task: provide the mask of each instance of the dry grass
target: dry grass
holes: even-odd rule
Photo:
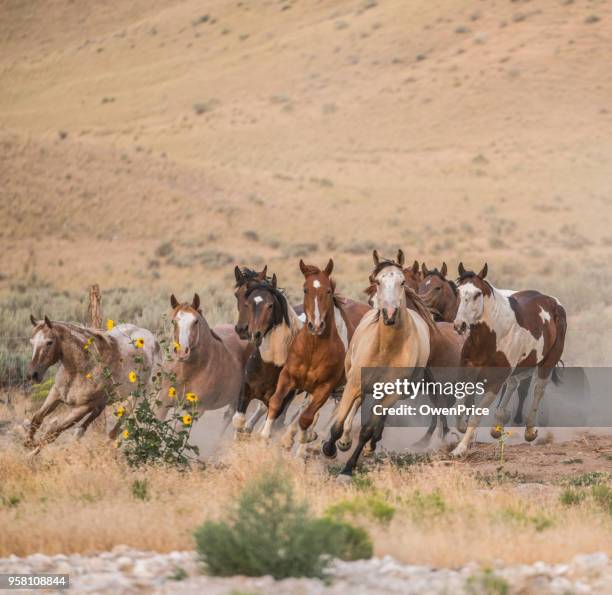
[[[587,498],[578,506],[566,507],[559,503],[558,489],[543,490],[537,498],[520,496],[512,482],[487,489],[472,472],[459,466],[440,463],[400,470],[384,463],[368,474],[365,488],[341,485],[317,462],[303,463],[257,441],[235,444],[214,466],[185,473],[159,468],[136,471],[125,466],[118,451],[90,438],[80,443],[50,448],[34,459],[27,459],[17,447],[0,452],[0,494],[4,503],[0,508],[0,557],[11,554],[92,552],[109,549],[118,544],[159,551],[193,548],[192,530],[206,518],[217,518],[246,482],[262,469],[282,465],[293,479],[297,493],[319,513],[333,503],[352,498],[366,490],[380,494],[397,511],[388,528],[362,518],[374,538],[376,555],[392,554],[405,562],[451,567],[473,560],[485,563],[499,558],[509,563],[528,563],[540,560],[555,562],[568,560],[575,554],[602,550],[612,554],[612,545],[609,539],[612,519]],[[147,478],[149,500],[140,500],[131,493],[134,480]]]

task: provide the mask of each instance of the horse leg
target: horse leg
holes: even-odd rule
[[[470,417],[467,429],[461,440],[451,453],[452,456],[457,457],[465,455],[474,437],[480,421],[480,415],[474,414]],[[489,407],[494,401],[497,395],[497,391],[486,391],[477,407],[484,408]]]
[[[64,431],[68,429],[80,421],[83,417],[89,413],[92,413],[92,408],[91,404],[74,407],[63,420],[62,422],[55,427],[48,430],[40,441],[40,444],[48,444],[56,440],[59,435]]]
[[[437,426],[437,416],[432,414],[428,428],[426,432],[419,440],[415,442],[412,446],[420,449],[427,448],[430,442],[432,436]]]
[[[347,380],[334,422],[331,427],[328,440],[323,443],[321,449],[324,456],[330,458],[335,458],[337,454],[336,442],[343,436],[344,432],[345,423],[357,399],[361,399],[361,392],[360,379],[354,380],[351,374],[351,378]]]
[[[294,442],[294,438],[297,433],[299,426],[299,419],[301,415],[309,405],[311,400],[311,395],[305,392],[304,400],[299,409],[292,419],[288,426],[286,431],[281,440],[281,445],[288,450],[292,449]]]
[[[519,400],[516,412],[513,420],[514,424],[518,425],[522,425],[523,421],[523,413],[524,405],[529,393],[532,377],[524,378],[519,384],[518,389],[518,396]]]
[[[534,393],[532,405],[526,419],[526,425],[524,437],[526,441],[530,442],[536,439],[538,431],[535,427],[536,416],[541,401],[544,396],[546,386],[550,380],[551,374],[549,373],[547,377],[542,378],[538,376],[534,384]]]
[[[298,422],[300,431],[300,445],[297,455],[305,454],[304,444],[315,441],[318,436],[312,427],[318,418],[321,408],[326,402],[334,387],[333,383],[326,383],[318,386],[312,393],[312,397],[310,402],[299,418]]]
[[[50,390],[42,405],[32,418],[29,428],[27,438],[25,442],[25,446],[29,447],[34,445],[34,436],[46,416],[57,408],[57,406],[61,403],[59,391],[54,385]]]
[[[510,419],[511,415],[508,409],[508,404],[518,385],[519,380],[513,374],[508,380],[505,385],[503,394],[498,405],[495,415],[495,418],[498,426],[491,428],[491,436],[496,439],[499,439],[503,432],[503,427]]]
[[[288,410],[291,403],[295,397],[297,391],[293,390],[288,393],[285,397],[282,403],[280,412],[274,423],[274,430],[279,429],[284,427]]]
[[[241,432],[246,431],[246,425],[248,425],[246,421],[246,412],[252,398],[252,392],[250,387],[245,381],[241,388],[237,407],[232,419],[233,426],[237,432]],[[257,418],[251,427],[251,432],[253,427],[259,418]],[[260,411],[259,406],[255,413],[256,414]],[[248,421],[251,422],[252,418]]]
[[[91,413],[85,420],[77,430],[75,436],[78,441],[84,434],[88,428],[91,423],[95,421],[105,409],[105,404],[101,403],[96,409],[94,409]]]
[[[288,393],[296,388],[296,382],[285,367],[283,369],[278,378],[276,389],[269,401],[268,406],[268,414],[263,428],[261,434],[263,438],[269,438],[272,430],[272,425],[281,412],[283,403]]]
[[[354,401],[350,411],[344,422],[342,435],[337,442],[338,449],[342,451],[348,451],[352,445],[352,439],[351,435],[354,418],[361,404],[361,398],[357,397]]]

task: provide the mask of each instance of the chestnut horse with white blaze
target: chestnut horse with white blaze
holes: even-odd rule
[[[177,397],[171,395],[169,389],[173,388],[179,396],[192,392],[198,397],[197,406],[200,413],[209,410],[215,410],[227,406],[232,414],[235,409],[241,390],[243,379],[243,371],[247,355],[247,342],[240,340],[232,324],[222,324],[211,328],[202,313],[199,294],[195,294],[191,304],[179,302],[173,294],[170,299],[173,335],[176,357],[168,366],[168,371],[175,376],[175,381],[164,379],[160,396],[161,404],[158,414],[159,418],[164,419],[168,410],[174,406]]]
[[[325,403],[334,389],[344,382],[344,362],[347,349],[355,328],[369,308],[366,304],[342,299],[335,292],[335,284],[331,277],[334,262],[330,259],[325,269],[321,270],[315,266],[306,264],[300,259],[300,269],[305,278],[304,285],[304,311],[307,322],[294,338],[288,353],[286,362],[281,371],[275,392],[269,402],[268,415],[262,433],[263,437],[269,437],[274,419],[278,416],[286,396],[291,390],[302,390],[308,392],[311,396],[310,403],[299,416],[300,440],[301,445],[316,439],[316,434],[308,432],[320,409]]]
[[[458,286],[460,301],[454,325],[459,334],[468,333],[462,352],[462,365],[488,370],[479,379],[488,383],[479,408],[489,407],[504,384],[509,383],[496,414],[499,424],[505,424],[509,417],[506,407],[509,399],[522,377],[531,376],[535,377],[533,402],[526,419],[525,440],[532,441],[538,436],[535,424],[537,411],[549,381],[558,382],[555,368],[561,362],[567,326],[565,309],[557,299],[533,290],[519,291],[507,296],[486,280],[488,269],[487,263],[478,274],[466,270],[460,262]],[[466,434],[451,454],[458,456],[465,454],[474,436],[481,417],[474,414],[470,419]],[[492,437],[498,438],[501,434],[501,428],[492,428]]]
[[[34,436],[46,416],[51,413],[62,403],[68,406],[71,411],[46,431],[39,444],[52,442],[65,430],[81,422],[79,437],[83,434],[89,426],[104,410],[110,399],[122,400],[130,395],[130,373],[140,366],[145,375],[138,380],[147,387],[161,362],[160,347],[154,335],[146,329],[130,324],[119,324],[109,331],[103,331],[72,323],[53,321],[45,316],[43,321],[38,321],[31,315],[33,330],[31,341],[33,352],[29,368],[29,377],[35,382],[40,382],[48,368],[56,363],[60,363],[53,385],[44,402],[31,420],[26,445],[35,447]],[[120,426],[120,419],[110,433],[110,437],[116,436]],[[137,357],[144,361],[140,364],[134,363]]]

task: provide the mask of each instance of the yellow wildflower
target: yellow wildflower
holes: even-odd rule
[[[129,381],[132,383],[136,383],[138,377],[135,371],[133,371],[133,370],[129,372],[128,377]]]
[[[111,331],[114,327],[114,322],[112,319],[108,319],[106,323],[106,327],[108,331]]]
[[[182,421],[185,426],[188,426],[192,424],[192,417],[189,415],[187,414],[182,416]]]
[[[192,392],[188,392],[186,395],[187,402],[188,401],[193,403],[197,402],[198,398],[196,394]]]
[[[93,338],[90,337],[85,344],[83,348],[84,350],[88,350],[90,346],[93,342]]]
[[[124,430],[122,434],[123,436],[123,438],[127,439],[129,436],[129,432],[126,428],[126,430]]]
[[[123,417],[123,414],[124,416],[126,410],[125,409],[123,406],[121,406],[116,410],[115,415],[118,417]]]
[[[172,398],[176,397],[176,391],[175,387],[170,386],[168,390],[168,395],[171,399]]]
[[[178,352],[180,348],[180,344],[178,342],[174,341],[173,343],[174,351],[177,352]]]
[[[142,338],[137,338],[135,341],[135,346],[138,348],[143,348],[144,346],[144,339]]]
[[[503,429],[501,425],[496,425],[494,429],[498,433],[502,432]]]
[[[85,376],[86,379],[91,380],[93,378],[92,373],[87,373]]]

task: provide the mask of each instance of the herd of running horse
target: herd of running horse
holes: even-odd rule
[[[174,404],[176,392],[197,394],[200,412],[227,407],[237,433],[252,432],[260,418],[267,415],[260,434],[268,439],[274,430],[283,427],[282,445],[291,449],[297,434],[300,452],[318,438],[314,429],[321,408],[331,396],[341,394],[328,435],[320,450],[327,457],[336,457],[337,449],[350,450],[353,419],[362,402],[361,368],[368,367],[414,369],[448,367],[473,367],[488,374],[486,390],[478,406],[486,409],[501,392],[492,434],[498,437],[509,420],[511,398],[518,388],[519,402],[514,422],[520,422],[526,395],[533,384],[533,398],[525,419],[525,440],[536,439],[535,418],[548,381],[556,381],[555,369],[561,360],[566,332],[566,312],[558,300],[534,290],[516,291],[497,289],[487,279],[487,264],[477,274],[459,264],[457,281],[449,280],[447,266],[431,270],[423,263],[406,267],[401,249],[395,259],[386,259],[373,252],[374,267],[366,291],[367,303],[339,296],[332,275],[334,265],[331,259],[323,269],[299,261],[304,280],[302,305],[290,305],[274,274],[235,267],[238,322],[210,327],[204,316],[197,293],[191,303],[180,303],[173,294],[170,299],[174,355],[165,363],[156,337],[148,330],[124,323],[105,332],[75,324],[31,317],[33,327],[30,377],[37,383],[52,364],[60,363],[51,391],[29,424],[27,445],[39,447],[75,424],[80,436],[108,405],[108,393],[104,389],[105,377],[113,377],[122,398],[129,398],[130,384],[127,380],[136,353],[148,375],[144,382],[150,382],[160,364],[171,373],[160,390],[158,415],[163,418]],[[360,428],[358,442],[342,473],[351,474],[363,450],[374,450],[384,429],[384,416],[374,416]],[[458,420],[457,427],[464,434],[451,455],[464,456],[473,439],[481,417],[473,414],[466,420]],[[38,444],[33,439],[42,422],[62,402],[70,407],[64,418],[54,421]],[[294,420],[284,423],[288,405],[302,392],[304,397]],[[250,402],[258,403],[248,421],[245,415]],[[98,358],[90,358],[88,351],[95,346]],[[385,404],[390,405],[400,397],[392,394]],[[428,434],[437,426],[432,420]]]

